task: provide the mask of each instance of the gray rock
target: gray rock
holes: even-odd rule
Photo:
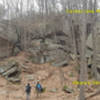
[[[92,70],[93,74],[96,74],[93,76],[97,76],[95,77],[99,82],[100,80],[100,66],[99,68],[100,64],[100,25],[99,27],[98,23],[97,21],[95,28],[96,30],[95,34],[96,33],[95,43],[96,42],[95,44],[96,48],[93,48],[93,45],[92,34],[90,34],[87,40],[87,44],[86,57],[89,58],[90,61],[88,61],[88,65],[93,63],[92,62],[93,49],[95,49],[96,52],[95,57],[96,55],[95,59],[95,63],[96,65],[95,66],[97,70],[96,69],[96,73],[95,73],[93,68]],[[100,23],[99,22],[99,24],[100,24]]]
[[[70,58],[73,60],[77,59],[75,58],[77,57],[73,54],[70,54]]]
[[[15,99],[20,100],[22,99],[22,96],[15,96]]]
[[[6,90],[0,90],[0,95],[4,95],[8,93],[7,92]]]
[[[68,64],[68,61],[66,64],[65,60],[67,57],[67,51],[69,50],[68,47],[69,46],[66,46],[68,42],[65,41],[68,41],[68,37],[65,33],[61,32],[63,33],[58,32],[57,35],[55,32],[56,36],[57,37],[52,36],[52,34],[45,35],[45,39],[41,37],[42,38],[35,39],[34,37],[34,39],[31,44],[32,44],[32,49],[31,47],[29,51],[32,55],[31,56],[31,61],[34,63],[41,64],[45,63],[49,63],[53,62],[52,64],[55,66],[63,66]],[[57,60],[60,59],[59,61]],[[63,61],[62,59],[63,57]]]
[[[37,56],[32,55],[31,58],[29,58],[33,63],[40,64],[44,64],[45,63],[45,59],[43,55],[35,55]]]
[[[67,93],[73,93],[73,89],[69,88],[67,88],[63,90]]]
[[[56,67],[61,67],[69,65],[68,64],[67,60],[63,60],[65,61],[61,61],[57,62],[59,61],[52,63],[52,65]]]
[[[55,93],[59,90],[56,88],[54,88],[50,90],[50,92]]]
[[[48,49],[53,50],[54,49],[61,48],[63,46],[59,44],[49,43],[47,44],[48,46],[47,45]]]
[[[1,21],[0,28],[1,28],[0,33],[0,37],[3,37],[12,42],[16,43],[18,38],[16,32],[17,31],[13,28],[12,27],[10,24],[8,28],[8,24],[9,22],[5,20],[4,19],[2,23]]]
[[[17,67],[14,67],[10,69],[3,73],[1,74],[4,76],[9,76],[9,75],[17,70]]]
[[[17,47],[15,47],[14,50],[13,55],[16,56],[20,51],[21,50]]]
[[[88,37],[86,44],[88,48],[93,49],[93,44],[92,39],[92,35],[91,33]]]
[[[30,81],[31,81],[35,80],[35,76],[33,75],[27,75],[26,78]]]
[[[8,63],[3,65],[0,65],[0,74],[4,77],[9,81],[14,82],[19,82],[20,80],[20,75],[21,71],[19,67],[18,68],[18,63],[16,62],[17,61],[12,60],[8,61]]]
[[[97,44],[96,49],[98,51],[100,51],[100,36],[99,34],[96,38],[96,46]]]
[[[91,33],[88,37],[86,44],[87,48],[86,49],[86,55],[85,55],[87,59],[88,57],[88,63],[87,61],[88,66],[91,65],[92,65],[92,58],[91,58],[93,54],[93,44],[92,39],[92,35]]]
[[[10,78],[6,78],[8,81],[13,82],[20,82],[22,80],[20,78],[12,77]]]
[[[86,49],[86,56],[85,54],[86,58],[90,58],[93,54],[93,51],[91,49],[87,48]]]

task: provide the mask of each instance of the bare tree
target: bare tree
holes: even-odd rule
[[[6,10],[4,5],[0,4],[0,19],[1,19],[5,16]]]
[[[81,35],[81,52],[80,57],[81,61],[80,68],[80,82],[82,82],[86,81],[86,74],[87,76],[86,70],[87,72],[86,59],[85,55],[86,47],[86,15],[84,12],[81,17],[82,17],[82,25],[83,23],[81,30],[82,34]],[[85,100],[85,86],[84,85],[80,85],[80,91],[79,100]],[[83,10],[87,8],[87,0],[83,0]]]

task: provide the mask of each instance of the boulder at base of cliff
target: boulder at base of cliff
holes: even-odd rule
[[[12,82],[20,82],[21,81],[20,77],[21,71],[19,67],[19,65],[15,60],[11,60],[9,61],[5,64],[0,64],[0,74],[9,81]]]

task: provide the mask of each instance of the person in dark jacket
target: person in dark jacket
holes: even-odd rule
[[[31,87],[29,83],[26,85],[26,100],[30,100]]]
[[[36,87],[37,97],[39,97],[39,94],[42,93],[43,89],[41,84],[38,82],[37,81]]]

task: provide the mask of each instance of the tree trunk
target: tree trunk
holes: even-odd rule
[[[86,15],[84,12],[81,17],[82,19],[82,27],[81,31],[82,29],[81,42],[81,50],[80,54],[81,52],[80,57],[81,62],[80,69],[80,82],[82,82],[86,81],[87,73],[86,59],[85,55],[86,53],[85,54],[86,48]],[[85,100],[85,86],[84,85],[80,85],[80,91],[79,100]],[[87,1],[85,0],[83,2],[83,9],[86,9],[88,7],[86,5]]]

